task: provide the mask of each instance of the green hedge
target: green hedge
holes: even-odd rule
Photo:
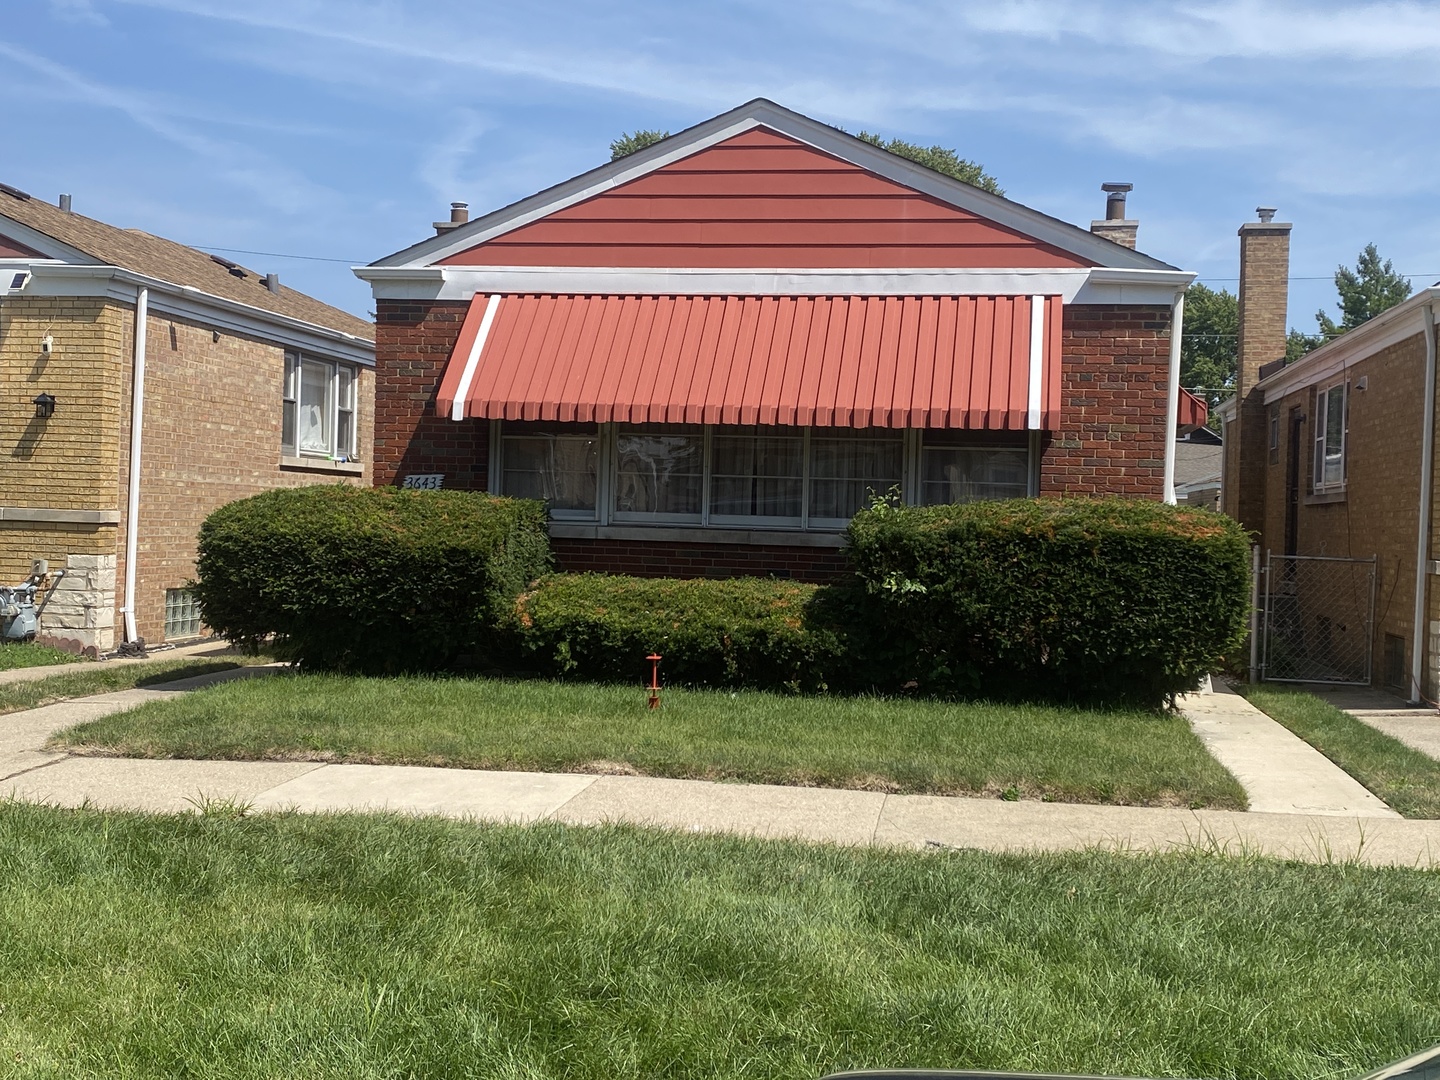
[[[911,684],[922,692],[1153,704],[1191,688],[1239,645],[1245,633],[1249,596],[1249,544],[1245,532],[1232,520],[1211,511],[1123,499],[1045,499],[917,508],[878,505],[857,515],[848,529],[849,552],[860,587],[846,598],[848,639],[857,677],[885,689]]]
[[[513,624],[522,652],[545,673],[608,682],[638,682],[648,679],[647,653],[662,654],[662,683],[675,685],[748,687],[812,691],[825,689],[843,665],[837,636],[813,618],[818,586],[782,580],[754,578],[711,580],[650,579],[598,574],[556,574],[542,579],[515,602]]]
[[[525,585],[550,568],[544,504],[456,491],[417,491],[332,485],[271,491],[226,505],[212,513],[199,530],[196,591],[205,623],[218,633],[249,647],[274,634],[280,653],[310,668],[369,673],[446,670],[495,645],[495,626]]]

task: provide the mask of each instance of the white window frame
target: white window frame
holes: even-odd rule
[[[352,462],[357,460],[361,368],[356,365],[288,350],[284,355],[282,385],[282,455],[293,458],[307,458],[340,462]],[[299,407],[302,372],[305,365],[321,367],[327,370],[327,387],[325,409],[328,418],[329,444],[327,450],[302,449],[299,444]],[[343,446],[340,432],[342,414],[349,416],[349,435]],[[349,379],[349,402],[342,400],[341,385],[343,372]],[[291,421],[292,443],[285,442],[284,426],[287,419]]]
[[[551,510],[551,520],[562,523],[693,528],[737,529],[774,532],[840,533],[850,520],[813,517],[810,512],[813,459],[811,444],[814,428],[802,428],[801,514],[799,518],[713,514],[712,510],[713,446],[717,425],[703,425],[701,505],[699,515],[686,515],[617,511],[614,504],[618,472],[618,438],[621,427],[632,428],[643,425],[603,423],[599,425],[596,510]],[[911,428],[899,432],[902,452],[900,484],[904,504],[919,505],[923,490],[922,462],[924,431]],[[1041,443],[1037,432],[1029,432],[1027,442],[1001,445],[984,439],[946,444],[977,449],[994,449],[1027,454],[1027,496],[1038,496]],[[503,494],[505,430],[503,420],[491,420],[489,436],[488,490]],[[671,425],[644,425],[662,428]]]
[[[1313,413],[1315,418],[1314,435],[1314,450],[1312,466],[1312,491],[1317,494],[1333,493],[1345,490],[1348,479],[1348,409],[1350,393],[1348,380],[1343,380],[1317,388]],[[1333,453],[1328,439],[1332,392],[1339,390],[1341,418],[1338,453]],[[1326,479],[1326,460],[1338,456],[1339,478]]]

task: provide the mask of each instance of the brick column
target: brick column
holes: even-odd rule
[[[1238,332],[1235,424],[1231,424],[1231,445],[1226,446],[1226,511],[1248,529],[1262,531],[1265,515],[1265,482],[1268,454],[1268,424],[1263,400],[1252,392],[1259,381],[1261,366],[1284,358],[1286,348],[1290,233],[1292,224],[1269,221],[1274,211],[1261,210],[1262,221],[1243,224],[1240,229],[1240,275],[1238,291]]]

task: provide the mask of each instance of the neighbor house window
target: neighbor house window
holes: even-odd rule
[[[165,594],[165,611],[164,636],[166,640],[175,640],[199,636],[201,628],[200,610],[193,593],[186,589],[166,589]]]
[[[358,370],[353,366],[294,353],[286,353],[282,399],[282,452],[291,456],[323,457],[338,460],[352,460],[356,457],[357,401]]]
[[[801,524],[804,495],[805,434],[803,429],[747,428],[716,428],[712,438],[710,497],[709,511],[711,520],[747,524]]]
[[[844,524],[869,503],[871,495],[883,497],[900,487],[903,475],[904,447],[902,432],[883,429],[854,429],[814,429],[810,439],[811,473],[808,514],[811,521]]]
[[[616,434],[615,511],[617,519],[625,518],[675,522],[697,522],[701,520],[704,465],[704,430],[698,424],[663,428],[619,428]]]
[[[1348,384],[1342,382],[1317,391],[1316,403],[1315,446],[1313,484],[1315,492],[1324,492],[1343,488],[1346,480],[1346,453]]]

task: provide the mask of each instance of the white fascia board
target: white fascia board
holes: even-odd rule
[[[1169,304],[1176,291],[1187,287],[1196,275],[1185,271],[1124,270],[1069,268],[941,268],[739,269],[568,267],[356,267],[353,272],[371,284],[376,299],[425,300],[468,302],[475,294],[534,293],[644,295],[1057,295],[1066,303],[1098,303],[1132,305]]]
[[[767,127],[890,180],[1102,266],[1148,270],[1174,270],[1166,263],[1095,235],[1085,229],[962,182],[881,149],[830,126],[763,99],[757,99],[646,148],[374,262],[373,267],[429,265],[584,200],[603,193],[756,127]]]
[[[40,253],[42,257],[63,262],[81,264],[94,262],[94,258],[88,254],[35,229],[13,219],[0,215],[0,235],[17,242]]]
[[[374,367],[375,359],[374,343],[363,338],[210,294],[194,287],[178,285],[117,267],[34,261],[28,264],[33,276],[21,296],[103,297],[134,304],[139,287],[150,289],[150,311],[192,319],[219,330],[239,333],[295,348],[322,353],[331,358]]]
[[[1296,363],[1284,368],[1258,384],[1256,389],[1262,392],[1264,403],[1270,404],[1294,392],[1327,380],[1343,372],[1346,368],[1402,341],[1424,333],[1423,309],[1440,299],[1440,288],[1431,287],[1313,351]]]

